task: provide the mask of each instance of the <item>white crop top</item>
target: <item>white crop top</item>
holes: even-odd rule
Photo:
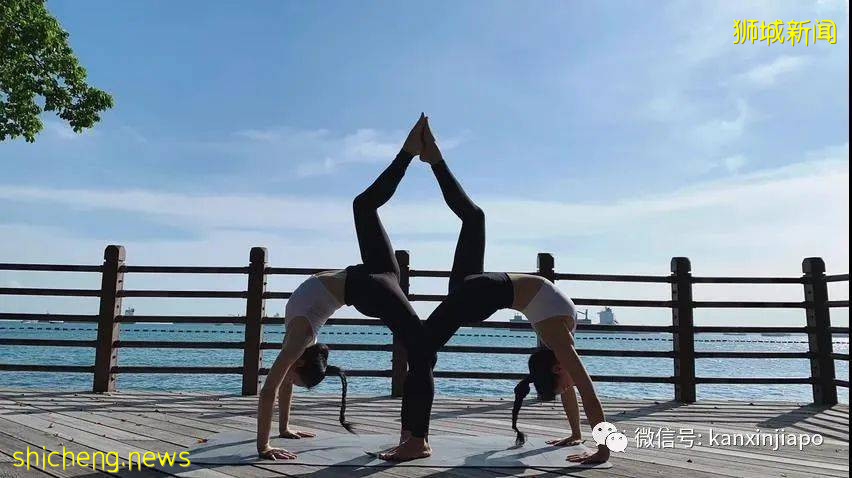
[[[285,326],[293,317],[303,317],[307,319],[315,336],[319,335],[319,330],[333,313],[343,306],[338,300],[328,289],[319,278],[312,276],[306,280],[295,289],[288,300],[285,310]]]
[[[544,282],[537,293],[522,312],[532,325],[545,320],[557,316],[570,316],[574,319],[574,323],[572,331],[576,330],[577,320],[577,314],[575,306],[572,300],[568,297],[559,289],[550,282]]]

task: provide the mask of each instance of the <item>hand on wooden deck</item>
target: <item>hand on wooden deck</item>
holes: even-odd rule
[[[267,459],[274,460],[284,459],[283,460],[298,458],[296,454],[280,448],[270,448],[259,453],[259,457]]]
[[[546,443],[550,445],[557,446],[576,446],[582,443],[582,437],[571,436],[563,438],[559,439],[549,440]]]
[[[280,438],[291,439],[312,438],[316,436],[314,433],[297,430],[290,430],[288,429],[280,432]]]

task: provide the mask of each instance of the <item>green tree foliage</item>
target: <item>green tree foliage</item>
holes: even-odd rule
[[[0,0],[0,141],[22,136],[29,142],[33,142],[37,133],[42,130],[43,125],[39,117],[42,111],[53,111],[70,125],[76,133],[91,127],[100,119],[99,113],[113,106],[113,98],[107,93],[86,84],[86,71],[78,62],[67,42],[68,34],[48,11],[43,0]]]

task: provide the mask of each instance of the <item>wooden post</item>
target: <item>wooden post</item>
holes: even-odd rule
[[[537,253],[537,274],[555,284],[555,260],[552,254],[548,253]],[[546,345],[539,336],[537,342],[537,347],[546,347]]]
[[[692,403],[696,401],[695,351],[694,342],[694,318],[691,267],[690,260],[685,257],[676,257],[671,260],[672,283],[673,319],[673,326],[677,329],[673,336],[673,345],[675,354],[674,365],[674,384],[675,400],[684,403]]]
[[[401,397],[403,393],[403,388],[407,372],[407,351],[400,340],[395,335],[393,339],[392,360],[391,397]],[[410,257],[408,251],[400,250],[396,250],[395,255],[400,268],[400,287],[408,298],[410,289]]]
[[[804,287],[805,300],[808,304],[806,311],[808,334],[809,350],[812,355],[810,359],[813,396],[814,403],[820,405],[834,405],[838,403],[837,392],[835,381],[835,368],[832,356],[833,351],[830,316],[830,309],[828,305],[828,289],[825,274],[825,263],[821,257],[805,258],[802,265],[805,280]]]
[[[117,348],[113,347],[119,336],[120,325],[115,319],[121,313],[122,299],[119,293],[123,288],[123,279],[124,273],[119,269],[123,266],[125,259],[125,250],[123,246],[117,245],[110,245],[105,248],[102,274],[95,365],[93,384],[93,393],[111,392],[115,390],[116,376],[112,369],[117,365]]]
[[[242,396],[258,394],[259,370],[262,365],[262,321],[265,314],[265,301],[264,294],[266,290],[266,278],[265,271],[267,264],[267,249],[262,247],[253,247],[251,250],[248,277],[245,326],[244,337],[245,342],[244,349],[242,384]]]

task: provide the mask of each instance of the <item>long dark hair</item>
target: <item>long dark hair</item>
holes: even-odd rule
[[[341,425],[350,433],[355,433],[353,425],[345,420],[347,388],[347,379],[343,370],[338,367],[328,364],[329,349],[327,345],[318,343],[306,348],[301,357],[303,364],[296,369],[296,373],[307,388],[312,388],[320,383],[329,375],[335,375],[340,378],[342,386],[342,395],[339,419]]]
[[[514,390],[515,396],[512,413],[512,427],[516,434],[516,447],[524,444],[527,436],[517,428],[517,419],[524,400],[530,391],[530,383],[534,383],[540,401],[552,401],[556,395],[557,376],[553,371],[553,367],[556,363],[556,356],[550,349],[540,348],[531,355],[528,362],[529,374],[517,384]]]

